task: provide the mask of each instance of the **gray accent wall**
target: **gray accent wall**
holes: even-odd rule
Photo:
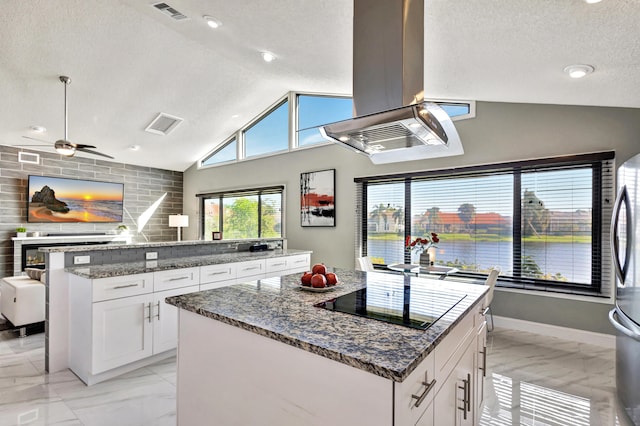
[[[20,226],[26,227],[28,232],[40,232],[42,236],[51,233],[70,233],[75,234],[116,232],[116,227],[121,223],[45,223],[27,223],[27,179],[29,175],[40,175],[124,183],[124,206],[125,210],[123,223],[131,227],[134,241],[144,242],[171,241],[177,238],[176,228],[168,228],[168,215],[182,213],[183,189],[183,173],[179,172],[125,164],[82,157],[65,157],[55,153],[40,152],[23,149],[22,151],[38,153],[40,157],[40,164],[18,163],[18,153],[22,150],[14,147],[0,145],[0,242],[0,277],[13,275],[13,244],[11,237],[15,237],[15,229]],[[135,233],[137,217],[165,193],[168,194],[140,234]]]
[[[312,263],[322,262],[339,267],[353,268],[355,245],[355,177],[440,169],[613,150],[616,152],[616,163],[620,164],[640,150],[640,109],[504,103],[476,102],[476,118],[455,122],[465,150],[465,155],[376,166],[365,157],[335,145],[328,145],[227,165],[197,170],[196,164],[184,172],[184,199],[185,213],[196,219],[198,214],[197,193],[269,185],[285,185],[285,233],[289,248],[313,250]],[[614,333],[607,320],[606,312],[611,306],[611,300],[576,298],[555,298],[547,294],[532,292],[528,294],[498,291],[493,306],[493,314],[502,316],[598,332]],[[299,210],[300,173],[336,168],[336,228],[301,228]],[[186,238],[197,238],[199,234],[198,220],[193,220],[185,233]]]

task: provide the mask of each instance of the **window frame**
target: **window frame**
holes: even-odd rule
[[[356,256],[367,256],[367,187],[374,184],[403,182],[405,186],[405,194],[411,191],[411,182],[428,178],[456,178],[472,175],[490,175],[507,172],[513,173],[514,179],[513,198],[513,252],[511,262],[518,260],[517,248],[522,245],[521,224],[521,189],[518,178],[521,174],[537,170],[541,171],[572,167],[584,168],[588,167],[593,170],[591,187],[592,199],[591,252],[592,261],[591,276],[591,284],[570,283],[517,276],[519,269],[514,267],[514,277],[499,276],[499,286],[525,290],[536,290],[561,293],[579,294],[609,298],[611,290],[611,263],[607,248],[608,240],[604,234],[609,231],[602,219],[609,218],[612,207],[612,197],[610,193],[614,191],[611,174],[614,168],[613,161],[616,154],[612,151],[605,152],[484,165],[441,170],[434,170],[390,175],[355,178],[354,182],[358,185],[358,226],[356,226]],[[462,271],[455,275],[460,278],[477,279],[485,278],[486,274]],[[411,223],[411,197],[404,205],[405,223]],[[404,238],[411,233],[411,226],[404,226]],[[409,253],[404,253],[405,263],[410,263]],[[386,265],[373,265],[381,268]],[[606,179],[611,181],[605,184]]]
[[[225,139],[197,161],[197,169],[204,169],[221,166],[273,156],[295,151],[315,148],[335,144],[331,141],[321,142],[303,146],[299,146],[298,131],[306,129],[298,129],[298,100],[299,96],[346,98],[353,98],[347,94],[290,91],[278,99],[268,107]],[[245,132],[251,128],[278,108],[284,102],[288,102],[288,148],[247,157],[246,153]],[[237,144],[235,160],[226,161],[207,165],[203,163],[231,142],[235,138]],[[476,102],[471,100],[424,99],[439,104],[460,104],[469,106],[469,113],[451,117],[453,121],[475,118],[476,114]]]
[[[220,207],[220,212],[218,220],[218,225],[219,231],[214,232],[222,232],[222,241],[246,241],[259,239],[260,240],[280,240],[286,238],[286,211],[285,206],[286,196],[286,189],[285,185],[273,185],[273,186],[215,191],[201,193],[195,194],[199,199],[199,218],[200,238],[205,240],[205,210],[204,206],[206,200],[217,199]],[[231,239],[225,238],[224,225],[224,205],[223,201],[225,197],[238,196],[244,195],[251,196],[258,195],[258,236],[238,239]],[[281,197],[281,203],[280,207],[281,213],[281,229],[280,236],[272,237],[266,237],[262,236],[262,219],[261,215],[262,205],[262,195],[274,194],[279,193]]]

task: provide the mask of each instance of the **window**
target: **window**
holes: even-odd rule
[[[282,202],[284,187],[275,187],[217,193],[201,194],[197,195],[201,198],[202,223],[203,235],[204,240],[212,240],[212,232],[222,232],[223,239],[231,240],[242,239],[271,238],[282,238]]]
[[[244,132],[244,136],[245,158],[262,155],[279,151],[287,150],[289,146],[289,120],[288,101],[285,100],[261,118]]]
[[[227,162],[237,160],[237,142],[235,137],[218,149],[201,161],[201,166],[205,166]]]
[[[441,238],[436,248],[435,263],[455,267],[461,270],[461,276],[481,277],[496,265],[501,268],[501,284],[519,287],[597,293],[609,291],[609,268],[601,266],[608,257],[608,220],[611,208],[610,202],[612,187],[613,168],[608,160],[614,157],[611,152],[565,158],[473,167],[445,172],[434,171],[393,176],[356,179],[361,199],[357,202],[363,207],[357,238],[361,243],[356,256],[368,255],[377,266],[398,263],[418,263],[419,254],[405,250],[405,237],[415,238],[435,232]]]
[[[306,94],[290,92],[278,102],[239,130],[218,148],[198,162],[199,167],[217,166],[252,158],[282,153],[297,149],[332,143],[321,136],[319,129],[323,125],[352,118],[353,112],[353,100],[349,97],[329,95]],[[453,120],[461,120],[475,117],[475,101],[468,101],[429,100],[443,107]]]
[[[319,143],[327,143],[318,130],[320,126],[330,123],[352,118],[353,102],[351,98],[326,96],[297,95],[297,121],[298,147],[306,146]]]

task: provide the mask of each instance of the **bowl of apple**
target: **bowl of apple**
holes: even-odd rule
[[[306,272],[301,276],[300,288],[305,291],[316,292],[325,292],[334,290],[339,283],[338,276],[332,272],[328,272],[326,266],[323,264],[314,264],[310,272]]]

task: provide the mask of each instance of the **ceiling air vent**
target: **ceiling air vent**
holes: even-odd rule
[[[159,113],[145,129],[145,131],[152,133],[163,135],[167,135],[176,128],[179,124],[185,121],[181,118],[164,113]]]
[[[18,161],[21,163],[36,164],[40,164],[40,159],[39,154],[26,152],[19,152],[18,155]]]
[[[182,20],[187,19],[187,16],[178,11],[166,3],[161,2],[159,3],[152,4],[153,7],[175,20]]]

